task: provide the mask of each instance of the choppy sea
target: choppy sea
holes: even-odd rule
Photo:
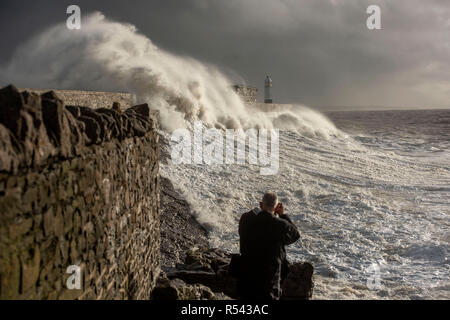
[[[324,114],[339,133],[326,136],[286,131],[280,131],[280,170],[275,176],[260,176],[258,167],[250,165],[176,165],[170,161],[162,166],[162,175],[168,177],[194,208],[197,220],[208,229],[211,245],[235,252],[239,251],[237,227],[241,214],[256,206],[265,190],[276,191],[301,232],[302,240],[287,248],[290,261],[312,261],[316,269],[314,299],[450,299],[450,110],[332,112]]]

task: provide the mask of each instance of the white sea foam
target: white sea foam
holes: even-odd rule
[[[407,152],[418,149],[407,140],[392,139],[389,143],[378,137],[366,136],[351,137],[341,133],[324,115],[302,106],[278,106],[271,110],[262,111],[260,106],[246,107],[231,89],[229,80],[215,68],[190,58],[178,56],[157,48],[149,39],[138,33],[133,26],[111,21],[96,13],[85,19],[81,31],[68,31],[63,24],[48,29],[19,48],[11,61],[0,69],[1,81],[25,87],[36,87],[127,91],[136,94],[140,101],[148,102],[152,108],[160,110],[165,139],[170,142],[170,130],[190,126],[193,121],[200,120],[209,127],[226,128],[285,128],[280,137],[280,168],[277,176],[264,177],[259,174],[259,167],[230,165],[211,166],[199,165],[175,165],[170,161],[161,164],[162,175],[169,178],[192,206],[199,222],[209,229],[211,245],[238,252],[237,224],[241,214],[257,205],[263,192],[269,190],[276,191],[302,233],[302,241],[290,247],[288,251],[291,260],[312,260],[317,272],[316,298],[450,298],[449,229],[449,190],[450,172],[448,158],[438,158],[431,163],[393,152],[402,148]],[[367,269],[372,263],[379,263],[382,289],[378,291],[367,290]],[[449,152],[444,145],[442,152]]]
[[[0,81],[24,87],[71,89],[84,89],[110,91],[126,91],[136,94],[139,101],[148,102],[153,109],[160,110],[163,129],[170,130],[186,127],[189,122],[199,120],[211,127],[236,129],[241,128],[277,128],[303,131],[310,135],[330,136],[339,133],[332,123],[323,116],[301,107],[293,107],[289,110],[266,113],[246,107],[237,94],[233,91],[231,82],[215,67],[188,57],[178,56],[159,48],[143,35],[138,33],[134,26],[108,20],[100,13],[94,13],[85,18],[81,30],[68,30],[63,23],[52,27],[31,39],[18,48],[11,61],[0,69]]]
[[[238,252],[237,224],[242,213],[257,205],[264,191],[272,190],[278,193],[301,232],[303,240],[289,248],[288,252],[291,260],[310,260],[315,264],[320,283],[316,298],[347,298],[351,299],[368,298],[434,298],[450,297],[450,293],[432,288],[437,285],[441,287],[449,284],[449,260],[450,247],[448,241],[449,213],[449,191],[444,187],[449,180],[450,172],[445,166],[433,166],[391,153],[377,151],[366,147],[351,138],[335,138],[331,139],[311,138],[296,133],[284,131],[280,136],[280,173],[274,177],[261,177],[256,166],[206,166],[202,165],[174,166],[170,161],[162,166],[162,174],[172,179],[175,185],[189,200],[197,214],[197,218],[210,232],[211,245]],[[381,290],[370,291],[366,285],[368,275],[366,270],[373,262],[380,265]]]

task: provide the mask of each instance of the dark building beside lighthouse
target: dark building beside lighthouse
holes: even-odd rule
[[[257,88],[244,85],[234,85],[233,87],[234,91],[238,94],[245,103],[257,103],[257,98],[258,92],[259,90]],[[268,104],[272,104],[273,103],[272,94],[272,81],[271,77],[267,74],[264,85],[264,103]]]
[[[256,88],[243,85],[234,85],[233,88],[237,94],[241,97],[244,102],[249,103],[256,103],[257,99],[258,89]]]

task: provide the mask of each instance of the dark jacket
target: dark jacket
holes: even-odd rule
[[[293,243],[299,239],[300,235],[296,227],[286,214],[278,217],[268,212],[263,211],[259,212],[251,211],[242,215],[239,226],[241,261],[241,274],[238,284],[238,289],[240,294],[243,299],[279,299],[281,295],[280,282],[281,267],[286,258],[285,246]]]

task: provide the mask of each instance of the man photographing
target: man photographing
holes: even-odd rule
[[[240,273],[238,281],[238,289],[241,299],[278,300],[281,295],[281,287],[280,283],[281,279],[282,267],[286,260],[286,255],[285,246],[295,242],[301,237],[295,225],[284,212],[285,209],[282,203],[278,203],[278,199],[276,193],[268,192],[264,196],[260,205],[261,211],[253,210],[242,215],[239,225],[240,245],[241,258],[240,261]]]

